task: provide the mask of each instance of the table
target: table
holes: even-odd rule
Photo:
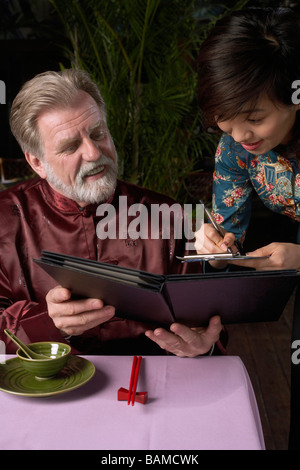
[[[133,406],[124,401],[117,401],[117,392],[120,387],[128,388],[132,362],[132,356],[85,356],[96,366],[96,372],[90,381],[76,390],[51,397],[34,398],[15,395],[0,391],[1,424],[0,429],[0,449],[5,450],[156,450],[222,450],[226,449],[241,450],[250,450],[265,449],[261,424],[256,401],[248,374],[240,358],[235,356],[223,356],[191,358],[181,358],[173,356],[148,356],[143,358],[140,373],[137,391],[147,391],[149,396],[147,404],[137,403]],[[6,356],[7,359],[15,356]]]

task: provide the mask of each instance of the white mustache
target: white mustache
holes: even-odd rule
[[[114,161],[110,158],[104,155],[102,155],[100,159],[98,161],[94,162],[88,162],[81,166],[81,167],[77,175],[77,178],[81,180],[91,172],[94,170],[99,168],[99,170],[104,166],[108,166],[114,168],[115,168],[116,165]]]

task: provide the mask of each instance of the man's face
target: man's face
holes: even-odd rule
[[[107,200],[114,190],[117,176],[117,155],[115,147],[106,124],[105,116],[101,112],[93,98],[80,90],[71,108],[46,111],[39,116],[38,125],[44,151],[44,155],[40,163],[41,167],[39,173],[58,192],[74,200],[83,207],[91,203],[99,203]]]

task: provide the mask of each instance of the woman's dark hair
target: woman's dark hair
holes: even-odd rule
[[[292,83],[300,78],[300,17],[293,10],[282,8],[277,9],[267,8],[249,8],[234,13],[218,21],[201,46],[197,62],[198,82],[198,99],[207,125],[212,127],[216,125],[215,119],[217,115],[219,121],[231,119],[240,113],[247,103],[253,110],[257,101],[261,96],[266,94],[274,103],[278,102],[285,105],[292,105]],[[297,138],[300,138],[299,121],[298,117],[297,132]]]

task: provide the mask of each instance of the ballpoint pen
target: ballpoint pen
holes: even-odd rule
[[[205,206],[205,205],[202,200],[198,201],[203,205],[204,211],[207,217],[212,224],[215,229],[219,234],[221,236],[224,238],[226,232],[224,231],[222,227],[219,226],[213,216],[210,212]],[[245,253],[239,241],[235,240],[234,243],[237,249],[239,254],[244,256],[246,254]],[[233,254],[231,247],[228,247],[227,250],[230,254]]]

